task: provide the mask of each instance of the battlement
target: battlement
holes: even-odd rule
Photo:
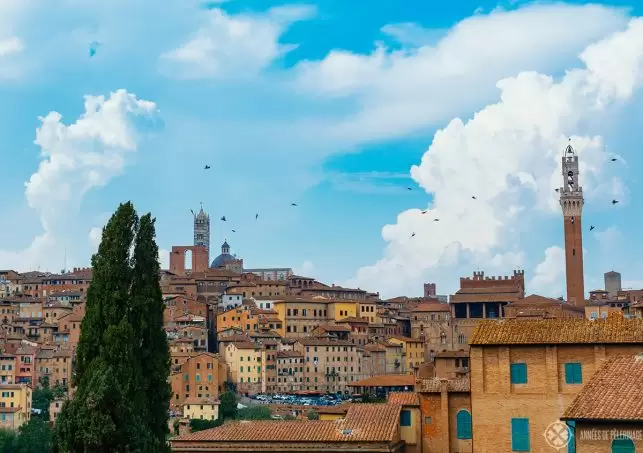
[[[460,289],[483,288],[500,287],[513,288],[520,287],[524,288],[524,270],[514,270],[512,275],[486,276],[484,271],[473,271],[473,277],[460,277]]]

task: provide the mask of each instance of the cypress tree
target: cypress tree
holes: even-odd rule
[[[142,405],[141,410],[147,427],[154,452],[170,451],[166,439],[169,432],[169,401],[171,397],[171,391],[168,381],[170,366],[169,349],[163,321],[164,303],[160,286],[160,266],[158,260],[158,247],[155,241],[155,220],[148,214],[141,218],[134,250],[133,279],[131,288],[133,324],[137,326],[137,342],[141,345],[137,350],[137,361],[142,367],[138,405]]]
[[[159,269],[153,222],[148,214],[140,220],[130,202],[120,205],[105,227],[98,251],[92,258],[93,280],[87,292],[86,308],[77,349],[75,373],[72,382],[76,389],[73,399],[65,403],[56,423],[55,439],[60,453],[90,453],[104,451],[135,453],[151,453],[166,450],[165,435],[167,428],[160,428],[160,419],[167,421],[170,392],[167,383],[169,364],[167,340],[158,333],[164,333],[162,316],[163,310],[159,284]],[[165,391],[160,384],[161,379],[165,384]]]

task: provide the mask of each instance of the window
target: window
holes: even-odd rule
[[[456,420],[456,430],[458,439],[472,439],[472,421],[471,414],[466,410],[461,410],[457,413]]]
[[[429,425],[433,424],[432,423],[432,417],[430,416],[426,416],[424,419],[424,424]]]
[[[411,412],[408,410],[402,410],[400,414],[400,426],[407,427],[411,426]]]
[[[598,315],[596,312],[592,312],[591,314],[590,312],[590,319],[593,320],[597,319]]]
[[[511,418],[511,435],[512,451],[525,452],[530,451],[529,428],[529,418]]]
[[[523,363],[512,363],[510,370],[511,384],[525,384],[528,382],[527,375],[527,364]]]
[[[624,437],[619,437],[615,438],[612,442],[611,449],[611,453],[635,453],[635,447],[633,442],[630,438],[622,436]]]
[[[582,384],[582,367],[581,363],[565,363],[565,380],[566,384]]]

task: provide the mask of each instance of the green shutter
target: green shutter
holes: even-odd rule
[[[579,363],[565,363],[565,380],[566,384],[582,384],[582,365]]]
[[[574,375],[575,381],[577,384],[581,384],[582,382],[582,365],[581,363],[577,363],[575,367],[575,371]]]
[[[510,376],[512,384],[525,384],[528,382],[527,375],[527,364],[523,363],[512,363],[510,366]]]
[[[628,438],[617,438],[613,440],[611,448],[611,453],[635,453],[635,448],[634,444],[632,440]]]
[[[466,410],[460,410],[457,414],[456,423],[457,439],[472,439],[472,423],[471,414]]]
[[[412,426],[411,425],[411,412],[408,410],[402,410],[400,414],[400,425],[406,427]]]
[[[530,452],[529,426],[529,418],[512,418],[511,421],[512,449],[512,451],[523,452]]]

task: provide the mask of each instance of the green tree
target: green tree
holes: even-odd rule
[[[0,453],[6,453],[15,452],[18,447],[18,438],[16,432],[12,430],[6,429],[0,429]]]
[[[228,391],[226,391],[221,394],[220,401],[220,411],[222,420],[233,419],[237,416],[237,398],[235,393]]]
[[[52,437],[52,431],[47,420],[39,416],[33,416],[29,421],[21,426],[18,431],[18,437],[13,450],[7,450],[15,453],[47,453],[51,452],[53,446]]]
[[[169,402],[172,394],[168,379],[170,371],[170,359],[168,343],[163,320],[165,306],[160,285],[160,266],[158,260],[158,247],[155,241],[155,220],[148,214],[140,219],[133,256],[133,279],[131,288],[133,325],[137,326],[137,343],[142,346],[135,350],[137,363],[146,368],[138,375],[142,378],[138,385],[140,389],[138,406],[143,414],[143,420],[149,431],[155,452],[170,451],[166,439],[169,432],[168,422],[169,418]]]
[[[320,414],[315,411],[311,409],[311,410],[308,411],[307,416],[308,420],[319,420],[320,416],[318,415]]]
[[[203,431],[204,430],[214,428],[222,425],[221,419],[211,420],[191,419],[189,423],[191,432]]]
[[[52,390],[47,387],[41,387],[33,390],[32,397],[32,407],[37,410],[42,411],[43,416],[48,418],[49,414],[49,406],[52,400],[54,399]]]
[[[165,438],[168,428],[164,428],[161,441],[157,437],[159,433],[158,420],[167,420],[168,394],[161,389],[153,389],[152,385],[163,371],[154,357],[167,355],[167,341],[159,342],[151,333],[159,317],[153,314],[159,307],[156,300],[143,300],[148,297],[154,299],[154,292],[145,286],[154,278],[158,287],[158,261],[155,266],[146,261],[150,253],[155,253],[153,220],[148,215],[140,220],[130,202],[120,205],[103,230],[102,240],[97,253],[92,257],[93,279],[87,292],[86,309],[77,350],[76,367],[73,383],[76,387],[74,398],[64,404],[56,423],[55,439],[61,453],[82,453],[102,451],[119,451],[131,453],[155,453],[166,449]],[[143,357],[151,359],[149,363],[142,361]],[[167,396],[164,404],[158,402]],[[151,275],[136,275],[140,273],[150,273]],[[162,406],[164,414],[158,414]],[[162,379],[167,380],[167,371]],[[149,351],[158,347],[160,351]]]
[[[269,407],[257,405],[258,406],[252,406],[240,409],[237,412],[236,418],[239,420],[270,420],[272,415],[272,411]]]

